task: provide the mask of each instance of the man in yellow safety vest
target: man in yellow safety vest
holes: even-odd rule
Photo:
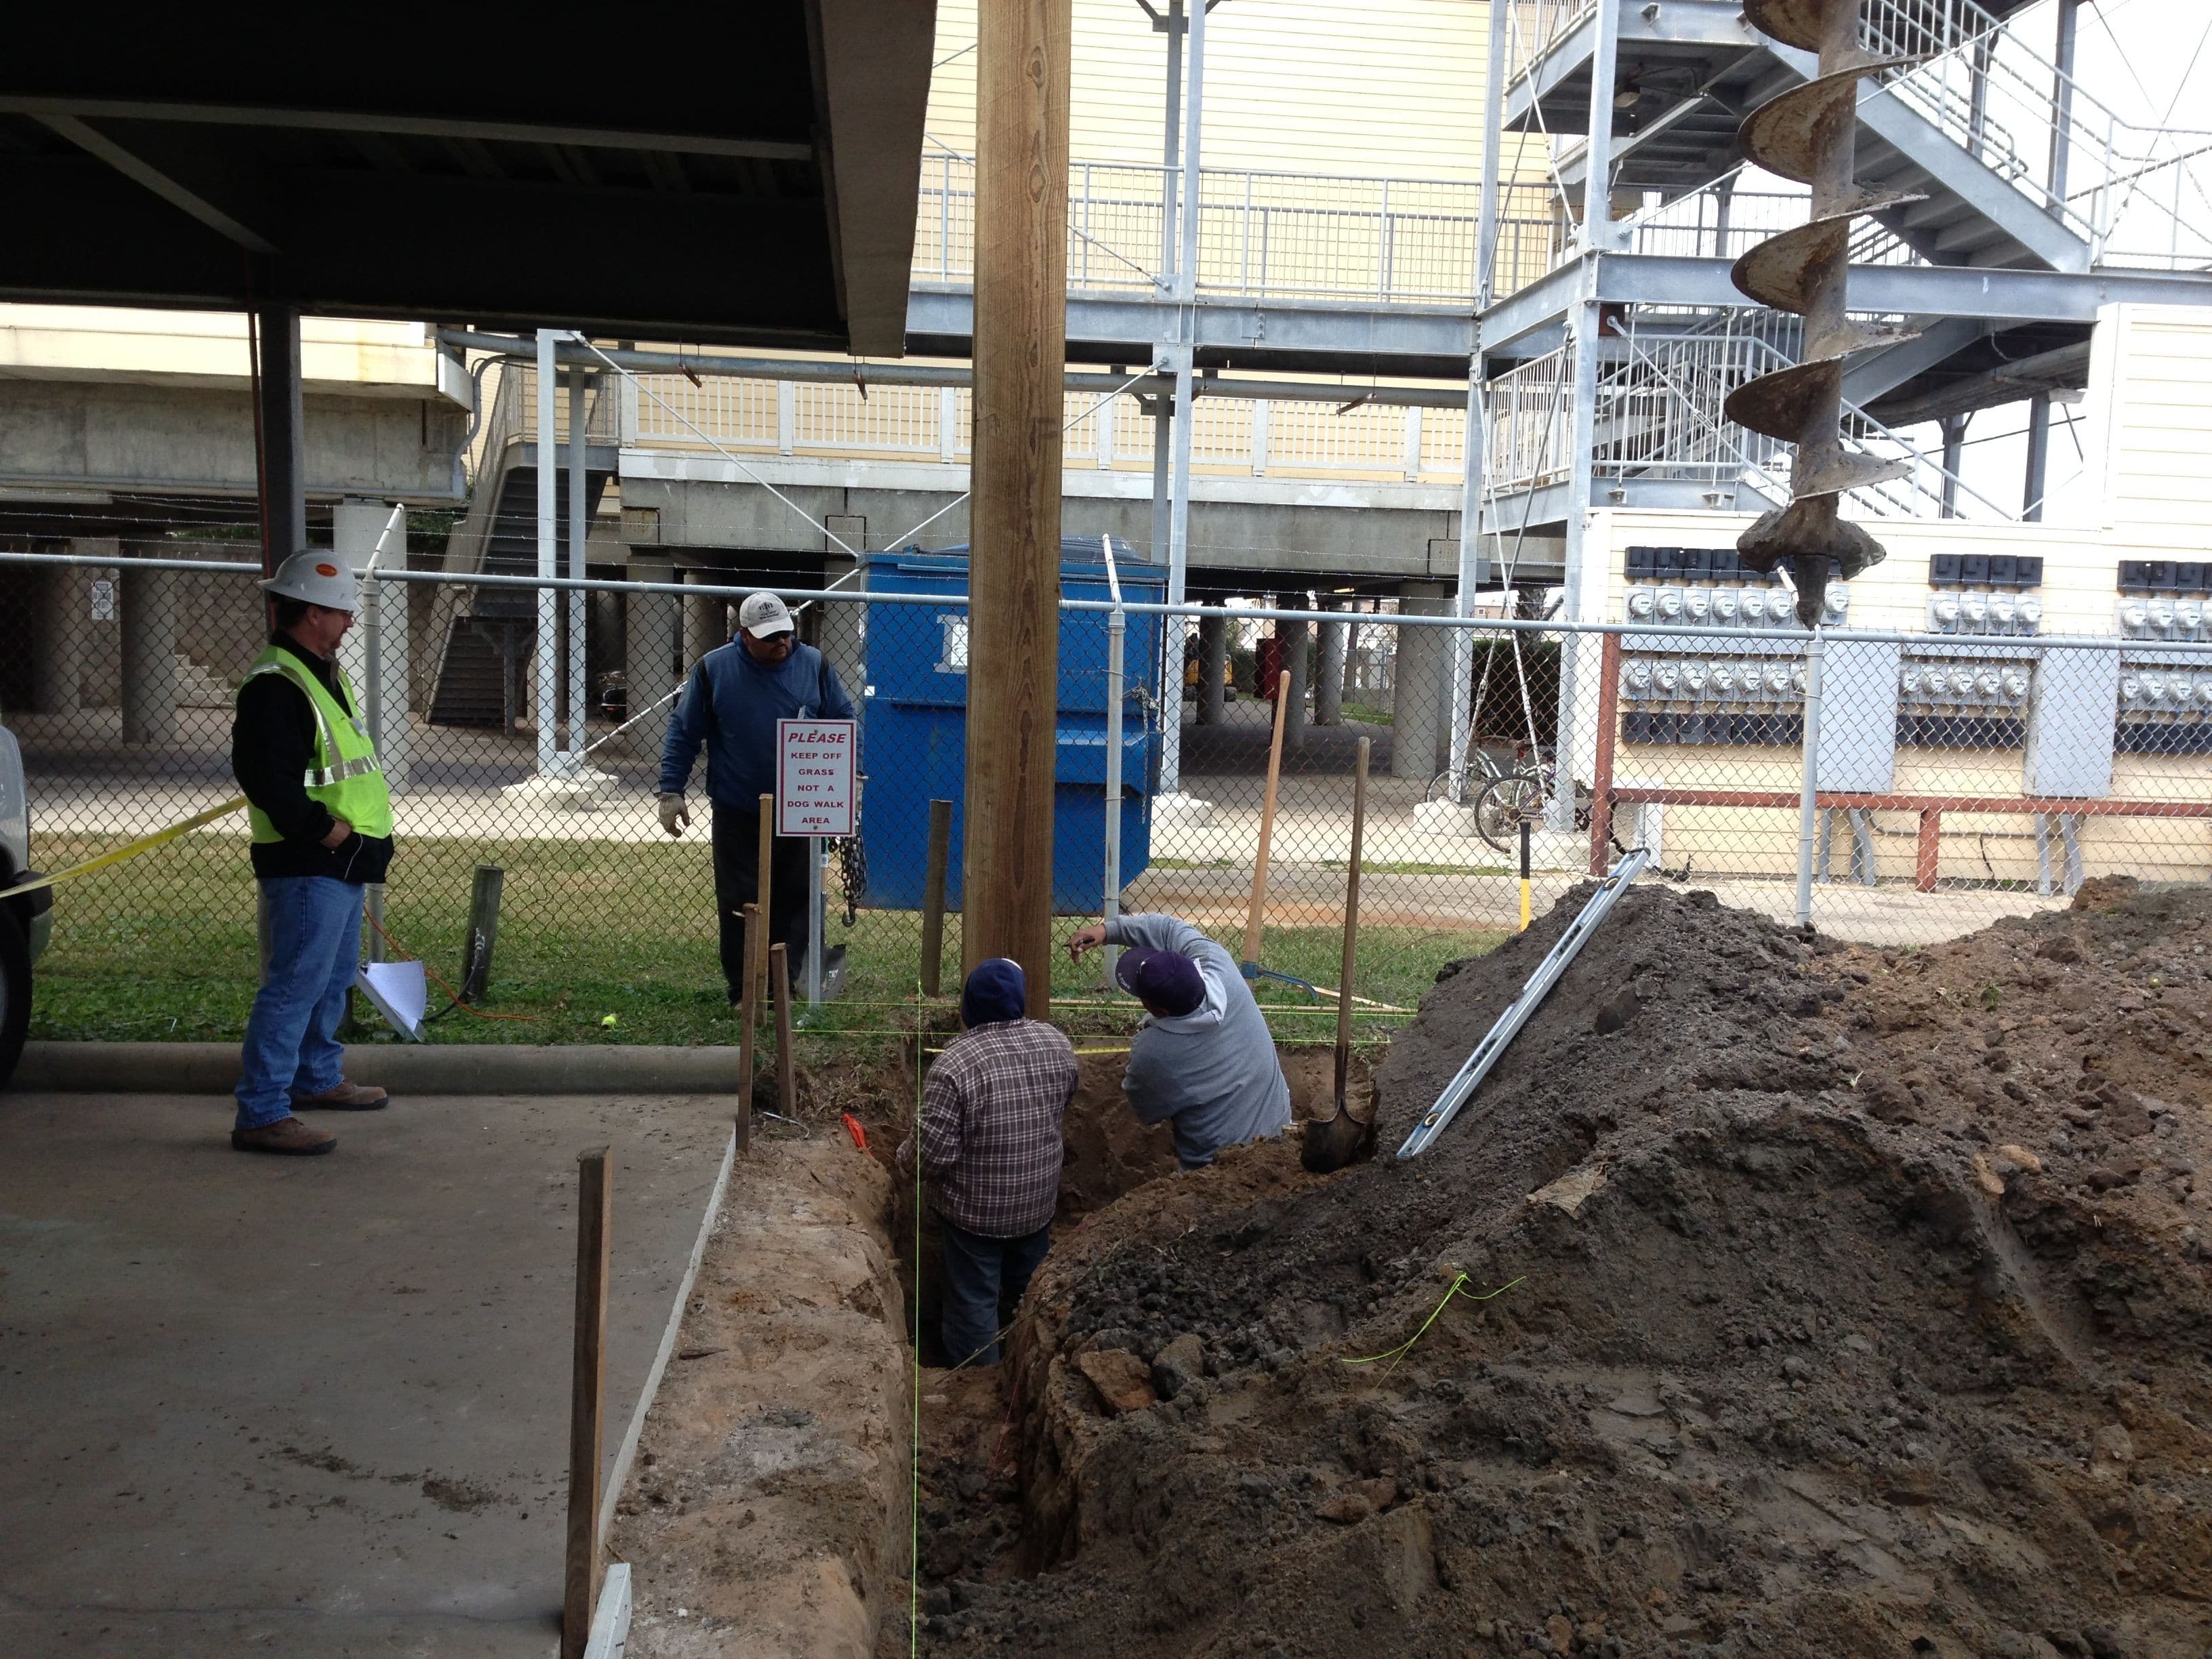
[[[351,687],[335,655],[357,607],[356,577],[341,558],[313,549],[290,556],[260,587],[274,599],[275,630],[238,691],[232,768],[248,801],[252,863],[266,919],[269,960],[246,1025],[232,1146],[240,1151],[306,1156],[331,1152],[336,1137],[295,1115],[300,1109],[372,1110],[388,1103],[385,1091],[346,1081],[337,1032],[357,969],[365,884],[384,880],[392,852],[392,819],[386,784]]]

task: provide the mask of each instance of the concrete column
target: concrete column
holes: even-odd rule
[[[1443,702],[1449,675],[1449,642],[1443,629],[1429,627],[1401,627],[1396,630],[1395,672],[1394,675],[1392,776],[1425,782],[1441,770],[1444,732]],[[1406,615],[1449,615],[1451,586],[1443,582],[1419,581],[1401,585],[1401,611]]]
[[[727,601],[720,597],[705,597],[689,599],[685,605],[684,664],[686,671],[708,652],[729,642],[732,636],[732,626]],[[696,585],[725,585],[726,573],[713,570],[695,570],[686,573],[686,582]]]
[[[411,759],[412,732],[407,708],[410,657],[410,584],[377,582],[363,577],[356,623],[340,646],[339,660],[362,704],[356,712],[370,722],[389,787],[396,793],[404,790]],[[367,571],[380,544],[386,545],[379,568],[405,568],[404,523],[384,543],[393,507],[390,502],[346,500],[333,507],[333,551],[359,575]]]
[[[1331,622],[1319,626],[1314,721],[1316,726],[1333,727],[1340,724],[1346,673],[1349,628],[1344,622]]]
[[[97,627],[93,618],[93,584],[96,579],[112,583],[114,573],[79,568],[50,569],[46,579],[42,626],[38,635],[33,663],[34,696],[38,711],[46,714],[73,714],[87,704],[86,684],[94,665]],[[81,539],[68,546],[76,552],[112,551],[116,544]]]
[[[678,662],[681,601],[671,595],[635,594],[627,596],[624,669],[630,716],[635,717],[682,682]],[[660,716],[640,720],[622,740],[629,754],[647,759],[659,753],[666,729],[665,709]],[[672,558],[657,552],[632,551],[626,572],[631,580],[672,583],[677,579]]]
[[[1289,621],[1278,624],[1284,647],[1284,695],[1289,699],[1285,718],[1285,752],[1295,752],[1303,747],[1308,722],[1306,703],[1310,681],[1308,665],[1308,624],[1303,621]],[[1292,595],[1291,604],[1304,605],[1304,595]]]
[[[1195,714],[1197,724],[1204,726],[1219,725],[1224,719],[1224,678],[1228,660],[1228,618],[1212,615],[1198,619],[1198,684]]]
[[[121,617],[121,674],[122,736],[125,742],[172,745],[176,740],[178,690],[175,658],[178,634],[173,573],[162,571],[125,571],[118,588]],[[133,549],[151,555],[153,549]]]

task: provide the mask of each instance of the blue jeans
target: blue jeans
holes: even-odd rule
[[[1050,1244],[1050,1224],[1023,1237],[997,1238],[974,1233],[945,1220],[941,1223],[944,1279],[940,1331],[948,1364],[996,1364],[1000,1358],[999,1333],[1006,1324]]]
[[[291,1094],[316,1094],[334,1088],[342,1081],[343,1048],[335,1036],[347,1010],[347,994],[356,973],[364,897],[363,886],[325,877],[287,877],[262,879],[258,884],[266,906],[270,945],[267,970],[249,1017],[243,1046],[236,1127],[249,1130],[291,1115]]]

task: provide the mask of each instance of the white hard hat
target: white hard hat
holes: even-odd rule
[[[331,552],[310,549],[297,552],[283,561],[274,575],[256,584],[271,597],[297,599],[329,609],[352,613],[358,610],[357,586],[354,574],[343,559]]]
[[[739,626],[754,639],[765,639],[776,635],[793,631],[794,624],[790,611],[781,599],[771,592],[759,592],[749,595],[741,602],[738,613]]]

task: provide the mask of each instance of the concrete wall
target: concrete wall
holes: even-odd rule
[[[236,494],[251,500],[255,491],[253,422],[249,394],[242,389],[94,381],[0,379],[0,482],[64,487]],[[446,398],[308,396],[304,400],[306,458],[310,494],[377,495],[422,502],[457,501],[453,461],[467,424],[467,412]]]
[[[1387,507],[1362,503],[1380,492],[1374,488],[1283,489],[1276,501],[1194,500],[1191,535],[1193,570],[1283,571],[1320,580],[1341,574],[1395,580],[1455,575],[1458,513],[1439,504]],[[760,484],[645,477],[626,471],[622,485],[625,510],[657,509],[659,548],[769,550],[818,556],[823,534]],[[865,518],[870,549],[900,544],[896,538],[939,512],[966,486],[964,468],[938,489],[895,489],[848,484],[778,484],[783,493],[818,521],[835,515]],[[1140,550],[1148,549],[1152,531],[1149,481],[1110,496],[1070,493],[1063,501],[1064,534],[1109,534]],[[926,546],[955,545],[969,538],[965,503],[929,523],[921,537]],[[1433,499],[1455,501],[1456,492],[1424,492]],[[866,478],[873,470],[857,463],[852,471]]]

